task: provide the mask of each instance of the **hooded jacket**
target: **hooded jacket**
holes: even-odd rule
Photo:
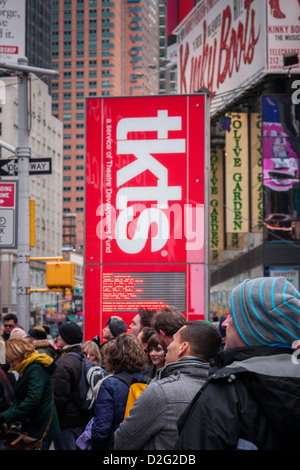
[[[207,382],[180,418],[178,425],[180,436],[175,445],[176,450],[229,450],[240,449],[279,450],[298,449],[299,445],[300,421],[300,372],[299,361],[293,357],[295,350],[282,347],[264,346],[262,347],[246,347],[223,351],[219,353],[217,366]]]
[[[49,360],[47,364],[34,361],[31,362],[25,367],[17,381],[12,404],[2,415],[6,423],[9,424],[17,422],[21,422],[22,426],[22,431],[27,432],[32,437],[39,439],[43,437],[43,434],[51,418],[51,424],[47,435],[50,439],[56,437],[60,431],[56,410],[53,400],[52,393],[52,376],[56,369],[56,363]]]
[[[115,449],[122,450],[169,450],[173,448],[175,442],[178,437],[177,424],[177,420],[181,414],[207,379],[209,370],[209,363],[199,358],[186,356],[173,363],[168,364],[161,369],[156,376],[137,399],[127,418],[123,422],[114,434],[115,444]]]

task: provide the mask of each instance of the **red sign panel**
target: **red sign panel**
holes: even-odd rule
[[[16,183],[6,182],[0,184],[0,207],[13,208],[15,208],[16,204],[16,192],[15,187],[16,189]]]
[[[205,153],[206,97],[202,95],[181,96],[172,96],[87,99],[86,114],[86,197],[85,232],[85,332],[86,338],[100,333],[110,315],[119,315],[129,324],[139,308],[159,309],[166,305],[173,305],[187,315],[204,316],[204,284],[205,242],[204,217],[205,174]]]

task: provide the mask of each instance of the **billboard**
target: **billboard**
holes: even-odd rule
[[[204,87],[210,91],[212,96],[211,109],[211,114],[218,112],[240,96],[248,89],[254,86],[266,75],[270,73],[288,73],[283,64],[283,55],[290,52],[296,51],[300,57],[299,36],[300,31],[299,20],[300,8],[298,0],[290,0],[286,2],[259,0],[201,0],[173,32],[177,37],[177,47],[178,93],[194,93]],[[299,73],[299,66],[290,68],[292,73]]]
[[[267,16],[268,32],[267,36],[268,40],[268,69],[274,72],[285,72],[283,61],[283,55],[291,52],[296,51],[298,55],[298,60],[300,63],[300,26],[299,22],[300,14],[300,5],[298,0],[291,0],[288,2],[278,1],[273,0],[268,2],[267,11]],[[292,68],[293,72],[300,73],[300,67],[298,63],[298,66]]]
[[[86,99],[86,186],[85,221],[85,336],[100,334],[110,315],[120,315],[129,326],[139,308],[159,309],[166,305],[173,305],[188,316],[204,318],[206,294],[207,242],[205,216],[205,189],[207,146],[209,123],[206,95],[184,95],[178,96],[161,96],[90,98]]]
[[[294,239],[293,226],[300,223],[300,139],[299,116],[299,106],[294,105],[289,95],[263,95],[262,102],[263,120],[262,124],[263,136],[262,146],[263,156],[263,180],[264,202],[264,238],[266,242],[280,242]]]
[[[218,95],[222,97],[221,104],[225,103],[231,95],[236,97],[238,92],[242,92],[242,87],[249,83],[253,82],[253,77],[264,69],[266,61],[266,48],[264,14],[265,3],[260,0],[254,0],[245,2],[232,0],[222,2],[216,1],[203,1],[196,5],[190,14],[185,18],[174,32],[177,36],[178,58],[178,93],[192,93],[204,87],[211,91],[212,96]],[[213,112],[216,100],[212,100],[211,110]]]
[[[6,0],[0,2],[0,60],[8,60],[16,63],[18,58],[25,56],[25,33],[26,11],[26,0]]]

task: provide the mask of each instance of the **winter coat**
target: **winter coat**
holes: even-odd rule
[[[196,357],[186,356],[173,363],[168,364],[159,370],[158,374],[137,399],[129,415],[116,431],[114,436],[115,442],[115,449],[122,450],[169,450],[173,448],[175,442],[178,437],[177,421],[181,414],[207,379],[209,371],[209,362]]]
[[[101,384],[97,398],[94,412],[94,416],[91,437],[91,446],[93,450],[107,449],[113,449],[113,433],[117,428],[124,418],[125,409],[129,390],[128,386],[122,381],[112,375],[105,378]],[[130,374],[125,371],[120,371],[130,377],[135,377],[139,380],[144,380],[143,374],[140,372]]]
[[[81,359],[73,354],[66,354],[69,352],[74,352],[79,353],[82,358],[84,356],[80,345],[74,345],[64,349],[60,350],[61,356],[56,360],[57,364],[57,368],[53,376],[53,385],[55,402],[61,429],[73,428],[80,426],[85,427],[91,417],[89,412],[80,410],[72,397],[71,392],[75,390],[79,382],[81,375]]]
[[[300,423],[300,370],[299,363],[295,364],[292,359],[293,349],[279,347],[266,346],[237,348],[220,352],[218,360],[218,368],[213,372],[208,381],[179,420],[178,424],[180,436],[175,446],[176,450],[226,450],[243,449],[276,450],[298,449],[299,445]]]
[[[41,353],[43,353],[47,354],[55,360],[58,355],[58,351],[52,343],[51,341],[46,339],[47,340],[37,340],[33,341],[33,344],[36,350],[37,350]]]
[[[51,377],[55,370],[56,366],[54,362],[48,367],[34,361],[26,367],[23,374],[19,378],[16,384],[12,405],[5,411],[1,414],[7,424],[21,422],[22,426],[22,431],[27,432],[30,436],[38,439],[42,438],[45,429],[49,422],[52,413],[51,425],[48,433],[48,437],[53,438],[59,434],[60,430],[55,407],[53,402],[52,387],[52,382]]]

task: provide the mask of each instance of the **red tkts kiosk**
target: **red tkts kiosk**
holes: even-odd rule
[[[96,335],[101,335],[107,319],[112,315],[120,315],[129,326],[139,308],[158,310],[167,305],[176,306],[189,320],[206,318],[209,303],[208,294],[208,242],[207,229],[208,189],[207,184],[209,132],[208,97],[204,94],[198,95],[86,98],[86,172],[84,321],[85,339],[90,339]]]

